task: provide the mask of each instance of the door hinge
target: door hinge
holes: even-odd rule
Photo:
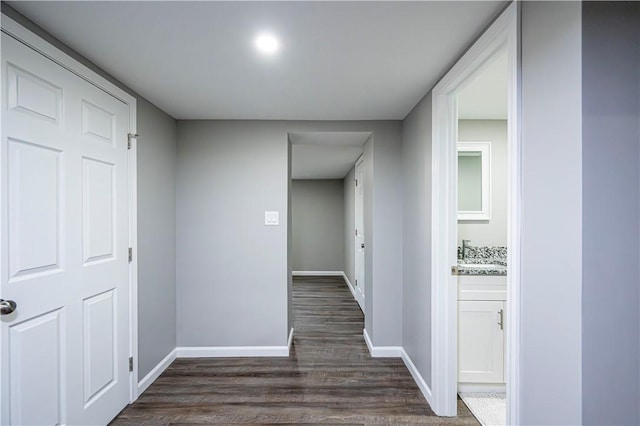
[[[355,234],[357,237],[358,233],[358,231],[356,228],[355,230]]]
[[[128,143],[127,145],[128,149],[131,149],[132,145],[132,139],[136,138],[140,135],[136,134],[129,133],[128,136]]]
[[[128,262],[131,263],[133,259],[133,248],[130,247],[128,250]]]
[[[355,285],[358,286],[358,281],[357,278],[355,281]]]
[[[355,186],[358,186],[358,179],[355,179]]]
[[[133,357],[130,357],[129,360],[129,372],[133,372]]]

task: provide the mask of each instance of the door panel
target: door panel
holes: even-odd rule
[[[11,377],[11,389],[15,396],[11,401],[12,424],[33,425],[58,424],[62,422],[61,398],[64,391],[61,365],[62,359],[61,352],[64,344],[63,337],[64,324],[62,318],[62,310],[56,310],[11,326],[9,330],[11,349],[10,353]]]
[[[16,312],[1,317],[2,424],[106,424],[129,402],[129,358],[128,169],[127,135],[129,127],[129,113],[127,105],[3,33],[2,38],[2,69],[7,77],[2,83],[2,228],[9,231],[2,239],[1,298],[14,300],[18,305]]]
[[[8,93],[8,107],[13,110],[25,113],[37,118],[56,124],[60,124],[62,113],[62,89],[42,78],[36,75],[9,64],[7,68],[8,82],[7,95]]]
[[[102,294],[91,297],[83,302],[84,356],[84,399],[86,404],[91,403],[98,393],[105,390],[115,382],[117,373],[115,345],[114,308],[114,289]]]
[[[115,194],[114,182],[115,178],[114,165],[86,157],[82,159],[83,189],[83,257],[85,266],[89,263],[104,260],[112,260],[114,256],[115,219],[114,210],[115,204],[113,199]]]
[[[116,122],[113,114],[83,99],[82,104],[82,133],[85,135],[96,138],[98,140],[109,144],[114,145],[115,124]]]
[[[63,242],[61,230],[62,205],[61,170],[61,151],[47,147],[13,139],[8,139],[8,199],[9,280],[25,279],[34,274],[61,269],[61,253]]]

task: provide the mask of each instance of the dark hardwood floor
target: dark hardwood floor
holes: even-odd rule
[[[401,359],[371,358],[362,335],[364,323],[363,315],[342,278],[295,278],[293,287],[294,337],[289,358],[252,358],[178,359],[132,404],[121,412],[112,425],[259,424],[263,423],[330,424],[435,424],[478,425],[477,421],[462,402],[458,401],[459,416],[455,418],[436,417],[417,387]]]

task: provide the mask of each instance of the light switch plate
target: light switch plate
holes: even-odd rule
[[[264,221],[265,226],[278,226],[279,224],[279,211],[265,211],[265,223]]]

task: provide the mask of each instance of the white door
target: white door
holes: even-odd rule
[[[458,301],[459,308],[458,357],[458,382],[465,383],[504,383],[504,301]]]
[[[365,249],[364,226],[364,172],[363,159],[361,158],[356,162],[355,171],[355,263],[355,286],[356,300],[364,313],[365,307]]]
[[[14,301],[17,306],[15,312],[1,316],[1,424],[32,425],[72,424],[107,424],[129,402],[129,339],[127,149],[128,106],[7,35],[2,33],[1,237],[2,243],[0,292],[2,299]]]

